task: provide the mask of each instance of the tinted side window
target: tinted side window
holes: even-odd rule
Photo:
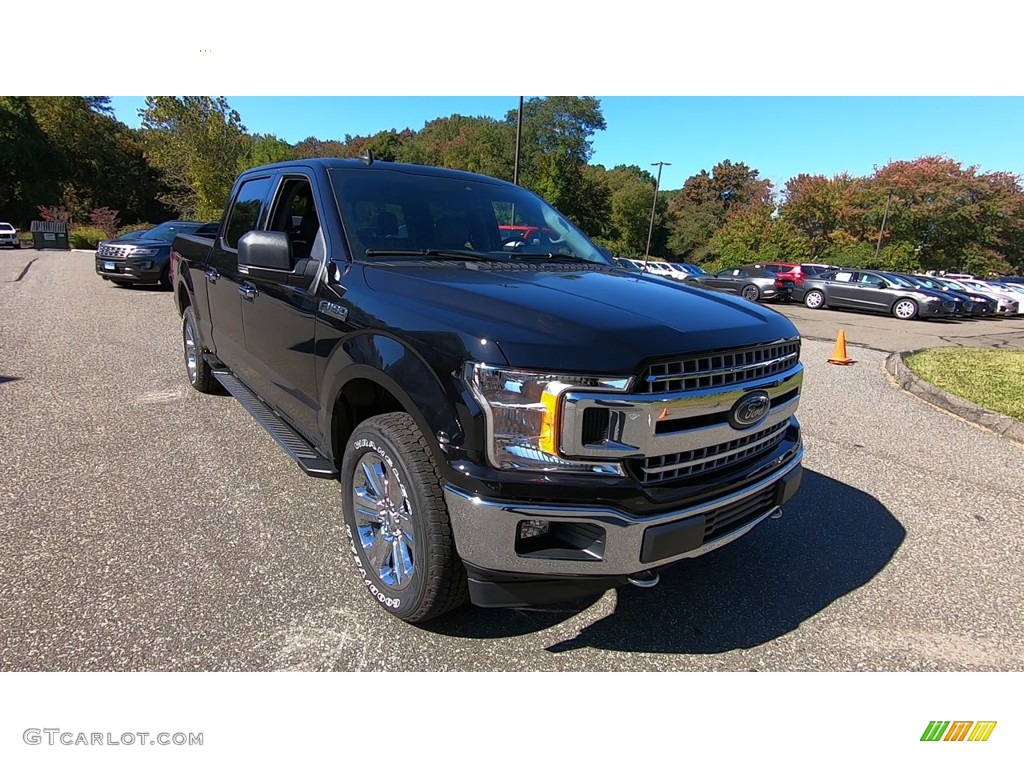
[[[257,228],[263,204],[269,190],[271,181],[269,177],[245,181],[239,191],[230,215],[225,236],[225,246],[233,249],[237,249],[237,243],[241,236],[250,231]]]

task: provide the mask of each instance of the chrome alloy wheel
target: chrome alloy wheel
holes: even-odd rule
[[[359,460],[354,472],[353,483],[353,507],[360,546],[380,581],[387,586],[401,588],[409,583],[414,572],[412,511],[410,502],[393,471],[387,467],[379,455],[366,452]]]
[[[184,328],[184,356],[190,383],[195,384],[197,380],[198,372],[197,368],[198,356],[193,329],[190,323],[186,322]]]
[[[912,300],[901,300],[895,304],[893,311],[896,317],[900,319],[912,319],[917,313],[917,306]]]
[[[822,306],[824,302],[824,297],[822,293],[818,291],[811,291],[806,294],[804,303],[807,307],[816,309]]]

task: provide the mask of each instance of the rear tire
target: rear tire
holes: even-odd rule
[[[354,430],[345,449],[341,470],[344,519],[357,571],[373,599],[392,615],[409,623],[424,622],[463,605],[468,599],[467,573],[457,553],[442,489],[441,479],[426,441],[411,416],[406,413],[389,413],[368,418]]]
[[[760,297],[760,289],[755,285],[749,284],[742,287],[740,295],[746,300],[754,302],[758,301]]]
[[[186,374],[192,387],[203,393],[212,393],[219,390],[219,384],[213,376],[211,368],[204,358],[202,348],[197,330],[197,325],[192,307],[188,306],[183,313],[182,326],[183,352],[185,360]]]
[[[818,290],[811,290],[805,294],[803,302],[808,308],[817,309],[824,307],[825,303],[825,297],[823,292]]]

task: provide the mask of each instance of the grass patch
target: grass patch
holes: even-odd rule
[[[1024,351],[980,349],[943,348],[930,350],[911,356],[906,361],[909,368],[922,379],[955,395],[994,411],[1024,422]]]

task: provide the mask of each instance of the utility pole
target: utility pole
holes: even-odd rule
[[[647,262],[649,257],[650,248],[653,232],[654,221],[659,188],[660,188],[660,179],[663,166],[671,165],[671,163],[661,161],[651,164],[658,166],[658,171],[651,213],[649,230],[646,247],[644,261]]]
[[[889,190],[886,205],[884,211],[882,223],[880,229],[876,248],[875,259],[876,265],[878,261],[883,233],[893,193],[892,190]]]
[[[517,127],[517,131],[515,151],[513,184],[519,185],[520,145],[521,147],[523,111],[523,106],[524,98],[520,95],[519,100]]]

